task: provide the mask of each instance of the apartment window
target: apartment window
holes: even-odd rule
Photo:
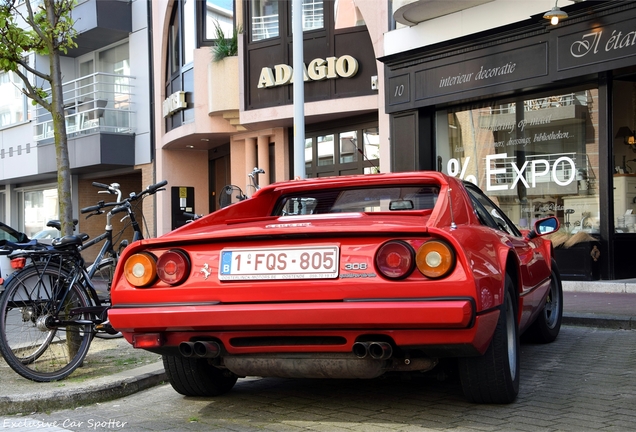
[[[312,30],[324,28],[324,7],[323,0],[303,0],[302,7],[302,21],[303,31],[307,31]],[[292,20],[293,18],[293,6],[292,8]]]
[[[193,119],[193,103],[194,91],[191,78],[193,74],[193,56],[196,45],[197,28],[196,23],[196,2],[192,0],[181,0],[175,2],[171,17],[168,33],[167,59],[165,73],[166,80],[165,85],[165,98],[179,91],[185,91],[187,107],[165,117],[167,131],[171,130]]]
[[[204,27],[203,32],[205,36],[203,43],[207,42],[209,44],[216,40],[216,24],[218,23],[224,34],[227,39],[232,38],[234,30],[234,0],[207,0],[205,3],[205,10],[203,10],[201,14],[203,18],[202,20]]]
[[[257,41],[267,39],[275,38],[279,36],[279,1],[275,0],[256,0],[249,2],[251,10],[251,41]]]
[[[5,127],[26,121],[27,104],[26,97],[20,90],[23,85],[19,77],[14,72],[4,72],[0,74],[0,127]]]

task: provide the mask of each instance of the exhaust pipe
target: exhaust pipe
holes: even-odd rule
[[[180,354],[184,357],[190,357],[194,355],[194,343],[192,342],[181,342],[179,345],[179,350]]]
[[[380,360],[384,360],[389,359],[392,355],[392,347],[389,343],[385,342],[370,342],[368,349],[369,354],[373,359]]]
[[[216,342],[198,341],[193,344],[194,355],[195,353],[198,357],[205,358],[215,358],[219,356],[221,349],[220,345]]]
[[[368,349],[370,344],[369,342],[355,342],[352,347],[353,352],[358,358],[362,359],[366,357],[368,353]]]

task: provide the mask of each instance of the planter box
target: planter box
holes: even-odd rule
[[[583,242],[566,249],[564,248],[558,248],[554,249],[554,256],[563,280],[574,280],[587,281],[600,279],[600,258],[594,259],[592,255],[596,253],[595,246],[600,252],[600,243],[595,241]]]
[[[221,115],[226,112],[239,110],[240,106],[239,101],[239,62],[238,56],[228,57],[216,62],[213,61],[208,64],[208,86],[209,90],[208,99],[208,111],[209,115]]]

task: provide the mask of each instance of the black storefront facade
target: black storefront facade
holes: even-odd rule
[[[553,27],[540,15],[523,22],[458,39],[381,58],[385,66],[386,108],[391,117],[391,171],[436,170],[476,183],[493,198],[520,228],[527,228],[538,218],[554,215],[560,219],[562,228],[553,238],[559,264],[565,280],[610,280],[636,277],[636,124],[636,2],[600,2],[586,1],[565,8],[570,18]]]

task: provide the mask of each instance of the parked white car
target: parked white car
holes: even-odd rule
[[[11,266],[9,256],[9,254],[13,251],[2,247],[7,240],[14,243],[25,243],[30,241],[27,235],[12,228],[0,221],[0,275],[1,279],[0,284],[0,290],[3,290],[2,286],[4,282],[9,276],[14,271]]]

